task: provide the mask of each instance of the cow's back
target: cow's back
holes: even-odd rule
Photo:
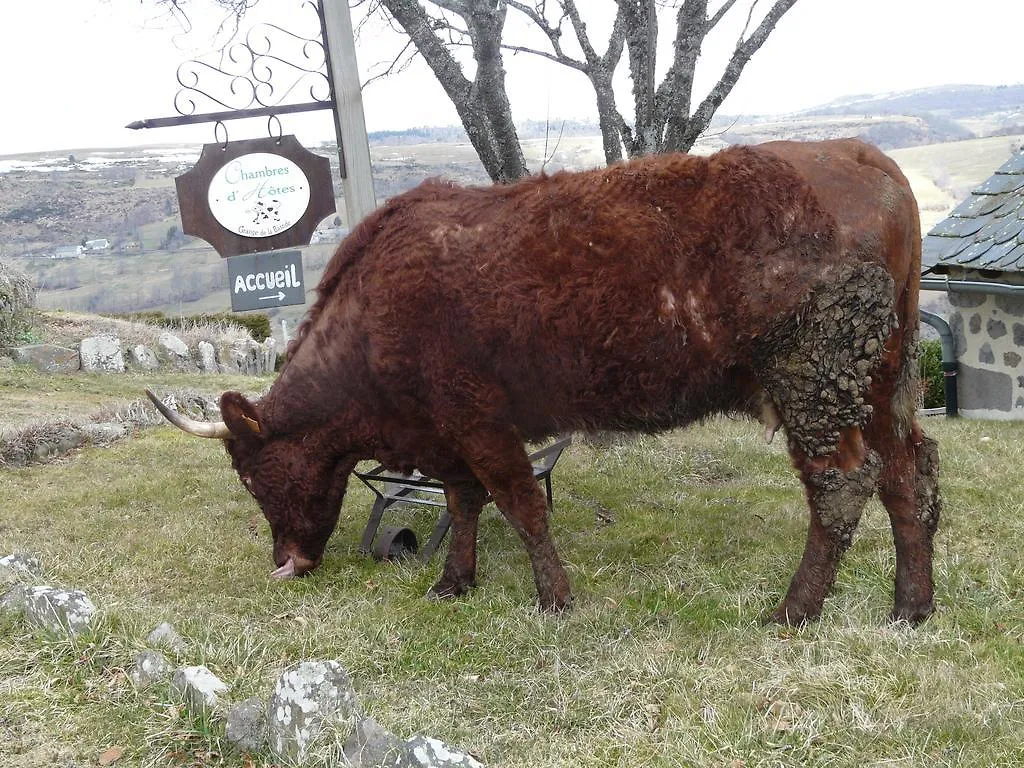
[[[655,156],[592,171],[538,176],[508,187],[466,188],[434,181],[391,200],[358,233],[359,249],[342,246],[337,257],[347,261],[314,308],[314,332],[323,340],[344,323],[348,338],[341,346],[358,360],[321,361],[324,350],[299,350],[322,370],[344,368],[363,379],[363,391],[384,391],[393,408],[430,414],[461,385],[485,389],[476,398],[531,435],[569,428],[662,429],[717,411],[742,410],[753,394],[750,369],[758,341],[797,309],[812,288],[844,264],[865,257],[848,249],[843,210],[822,190],[864,196],[866,210],[878,205],[843,145],[732,147],[709,158],[677,154]],[[841,157],[815,166],[821,146]]]

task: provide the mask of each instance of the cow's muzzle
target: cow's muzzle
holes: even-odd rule
[[[289,554],[283,562],[278,568],[271,572],[270,576],[275,579],[284,580],[301,576],[313,570],[319,566],[321,559],[312,560],[299,555]]]

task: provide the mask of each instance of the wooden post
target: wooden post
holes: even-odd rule
[[[369,149],[364,117],[355,47],[348,0],[321,0],[323,28],[328,59],[328,69],[334,97],[334,113],[347,224],[351,231],[363,217],[376,208]]]

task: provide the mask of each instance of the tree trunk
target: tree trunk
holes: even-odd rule
[[[505,75],[500,54],[500,43],[505,14],[504,6],[486,8],[486,0],[477,0],[464,17],[473,38],[473,50],[477,65],[475,81],[465,78],[462,67],[435,33],[431,18],[417,0],[380,0],[381,4],[404,29],[454,105],[469,139],[489,176],[494,182],[508,183],[529,174],[511,115],[504,82]]]
[[[616,107],[612,87],[611,73],[601,70],[587,73],[593,86],[596,96],[599,124],[602,135],[603,147],[606,163],[610,165],[621,160],[623,156],[622,151],[624,143],[628,147],[632,147],[632,137]]]
[[[634,98],[635,127],[630,156],[646,155],[660,151],[662,142],[662,130],[663,122],[658,114],[655,92],[655,73],[658,24],[654,0],[619,0],[619,5],[627,14],[627,33],[625,38]]]
[[[477,69],[471,92],[473,101],[479,105],[491,135],[490,140],[495,149],[496,162],[493,168],[485,166],[493,181],[507,183],[528,175],[526,163],[511,114],[511,109],[505,86],[505,73],[501,51],[501,40],[506,14],[505,6],[500,4],[497,8],[479,7],[492,4],[485,2],[477,5],[465,18],[470,32]]]

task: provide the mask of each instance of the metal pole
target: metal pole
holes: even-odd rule
[[[966,280],[950,280],[948,276],[944,277],[929,277],[921,277],[920,288],[924,290],[937,290],[951,292],[988,293],[1003,295],[1019,295],[1024,294],[1024,284],[1014,284]]]
[[[364,117],[352,26],[348,0],[321,0],[320,10],[329,79],[334,100],[334,113],[347,224],[351,230],[376,207],[368,142]]]

